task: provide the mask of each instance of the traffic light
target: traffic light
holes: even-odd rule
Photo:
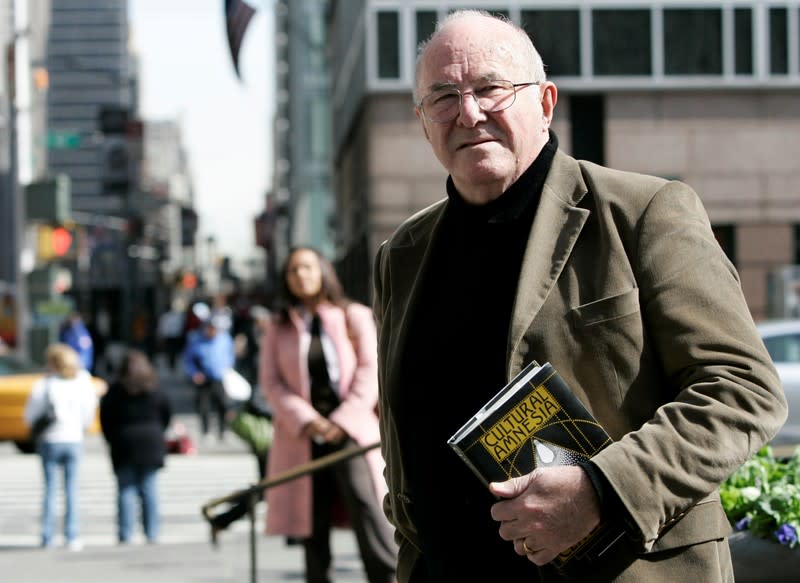
[[[133,214],[126,220],[126,233],[129,241],[137,241],[141,239],[144,233],[144,218],[138,214]]]
[[[125,194],[130,190],[133,164],[130,139],[129,141],[130,112],[128,108],[120,105],[107,105],[100,108],[97,121],[98,128],[103,135],[103,141],[100,148],[99,157],[99,164],[104,193],[119,194]]]
[[[101,107],[98,116],[98,123],[99,129],[104,135],[120,134],[124,135],[127,131],[127,126],[129,118],[129,111],[127,107],[116,105],[107,105]]]
[[[130,188],[131,172],[131,162],[128,142],[125,136],[110,135],[105,137],[101,147],[101,176],[104,192],[113,193],[127,193]]]
[[[26,219],[30,221],[39,221],[51,223],[60,223],[71,220],[71,180],[69,176],[63,173],[57,173],[50,177],[34,181],[25,187],[26,207]]]
[[[37,225],[37,258],[42,261],[49,261],[53,259],[65,257],[72,248],[74,238],[72,233],[66,228],[62,226],[53,227],[48,225]]]
[[[198,215],[191,207],[181,207],[180,215],[181,221],[181,245],[184,247],[190,247],[195,245],[195,237],[198,225]]]

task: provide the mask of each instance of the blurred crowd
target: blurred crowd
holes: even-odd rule
[[[85,433],[98,413],[117,485],[117,541],[129,545],[139,521],[147,543],[159,542],[161,523],[157,481],[169,447],[168,433],[174,410],[167,384],[179,378],[183,387],[190,384],[203,442],[226,439],[233,432],[250,447],[261,479],[280,475],[352,447],[374,446],[379,440],[376,330],[371,308],[347,298],[331,263],[312,247],[293,249],[282,269],[280,287],[272,310],[221,296],[189,303],[177,299],[158,319],[153,342],[126,347],[103,339],[76,312],[62,323],[57,343],[47,348],[47,375],[34,386],[26,407],[26,423],[37,428],[36,447],[42,461],[45,486],[41,522],[41,546],[54,545],[56,473],[63,471],[65,496],[64,541],[70,550],[81,550],[77,484]],[[307,581],[329,581],[332,565],[330,528],[347,524],[353,529],[370,583],[392,582],[397,550],[379,501],[385,490],[380,452],[373,447],[365,455],[346,459],[265,491],[268,505],[266,532],[303,546]],[[212,542],[234,521],[247,514],[251,500],[243,495],[209,518]],[[97,376],[106,379],[109,388],[100,398],[92,383]]]

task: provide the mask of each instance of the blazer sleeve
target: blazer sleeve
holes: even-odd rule
[[[702,205],[694,191],[683,183],[668,182],[655,193],[635,223],[634,247],[629,259],[636,274],[645,335],[658,356],[665,382],[653,378],[653,386],[669,387],[662,404],[648,421],[592,458],[629,512],[640,532],[644,551],[649,549],[661,533],[705,497],[715,492],[721,482],[776,433],[786,418],[787,408],[779,378],[751,317],[735,270],[716,241]]]

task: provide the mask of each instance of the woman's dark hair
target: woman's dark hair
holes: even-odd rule
[[[126,355],[121,365],[119,373],[120,381],[129,394],[140,394],[154,391],[157,387],[158,381],[157,373],[148,358],[146,354],[138,350],[130,350]]]
[[[285,323],[288,319],[288,308],[302,304],[301,300],[291,292],[287,280],[287,272],[290,259],[297,251],[310,251],[315,255],[319,263],[321,272],[321,287],[319,295],[319,301],[326,301],[343,308],[347,306],[350,302],[344,291],[333,266],[330,261],[325,258],[320,251],[310,246],[297,246],[291,248],[281,269],[277,301],[279,320]]]

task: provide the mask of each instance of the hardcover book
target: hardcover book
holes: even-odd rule
[[[540,366],[534,361],[526,367],[490,400],[449,439],[448,443],[467,465],[486,486],[492,481],[502,481],[527,474],[539,467],[576,465],[589,459],[612,442],[607,433],[570,389],[550,363]],[[601,557],[624,533],[622,525],[612,521],[602,521],[586,538],[560,554],[552,563],[564,575],[573,576]]]

